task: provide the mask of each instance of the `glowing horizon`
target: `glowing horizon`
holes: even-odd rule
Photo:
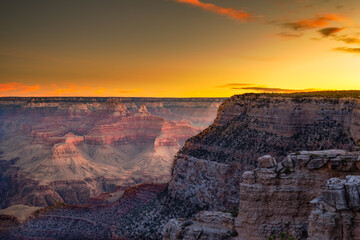
[[[285,92],[323,90],[360,90],[360,25],[360,2],[355,0],[336,1],[310,0],[260,0],[255,3],[233,0],[146,0],[102,1],[94,0],[60,1],[46,1],[6,0],[1,3],[0,60],[0,96],[85,96],[144,97],[225,97],[248,92]]]

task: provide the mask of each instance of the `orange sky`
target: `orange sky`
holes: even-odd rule
[[[246,92],[290,92],[305,89],[309,90],[330,89],[360,89],[360,0],[260,0],[256,1],[234,0],[106,0],[48,1],[4,0],[0,6],[0,96],[114,96],[183,97],[225,97]]]

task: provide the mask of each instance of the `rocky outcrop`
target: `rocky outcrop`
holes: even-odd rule
[[[195,215],[192,220],[188,220],[182,219],[183,220],[172,219],[165,225],[163,231],[162,235],[164,240],[175,240],[179,239],[190,240],[196,239],[203,240],[207,240],[230,239],[238,234],[234,228],[234,224],[235,220],[230,213],[216,212],[204,211]]]
[[[185,200],[201,206],[205,206],[212,210],[220,210],[231,209],[235,206],[238,206],[239,200],[238,190],[241,179],[242,168],[238,164],[234,163],[229,165],[205,160],[187,156],[179,156],[176,157],[172,179],[169,184],[170,193],[172,197]]]
[[[360,176],[348,176],[344,179],[334,178],[329,179],[325,188],[319,197],[315,199],[311,202],[315,207],[309,218],[309,240],[334,240],[338,239],[349,240],[356,240],[360,239]]]
[[[340,97],[331,92],[309,94],[305,93],[293,94],[247,94],[234,96],[225,101],[219,108],[217,117],[212,125],[197,135],[188,140],[175,158],[173,169],[173,177],[168,187],[172,193],[182,199],[190,198],[200,202],[205,205],[207,204],[215,210],[228,209],[239,203],[239,185],[242,173],[248,170],[252,170],[257,167],[257,157],[269,154],[279,162],[283,160],[288,153],[304,150],[344,149],[349,150],[356,149],[357,141],[360,137],[360,100],[356,98],[351,98],[352,92],[341,93]],[[216,174],[213,169],[222,169],[220,174]],[[228,168],[231,172],[223,170]],[[182,189],[181,186],[189,186]]]
[[[290,234],[298,239],[305,239],[308,233],[307,231],[308,221],[312,208],[311,201],[318,196],[321,191],[325,189],[326,182],[329,178],[336,177],[344,177],[350,174],[360,174],[360,152],[350,152],[342,150],[328,150],[324,151],[303,151],[291,154],[278,164],[272,156],[265,156],[258,159],[258,168],[253,171],[248,171],[243,174],[243,181],[240,185],[240,195],[239,214],[236,223],[236,227],[239,234],[239,238],[248,240],[265,238],[273,235]],[[335,191],[331,193],[325,191],[329,196],[337,198],[340,202],[345,200],[345,195]],[[336,239],[346,239],[344,238],[333,238]]]

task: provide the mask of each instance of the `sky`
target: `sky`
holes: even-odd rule
[[[0,96],[110,96],[161,97],[225,97],[248,92],[283,92],[327,90],[347,90],[360,89],[360,0],[146,0],[1,0],[0,5]]]

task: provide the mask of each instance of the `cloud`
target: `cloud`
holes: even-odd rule
[[[252,17],[251,14],[241,10],[237,10],[233,8],[226,8],[215,5],[216,4],[206,3],[200,2],[200,0],[175,0],[176,2],[188,4],[197,7],[201,8],[205,10],[213,12],[218,14],[227,16],[233,19],[239,20],[242,21],[250,21]]]
[[[316,91],[319,89],[301,89],[303,90],[295,89],[288,89],[278,88],[260,87],[245,87],[241,88],[232,88],[235,90],[247,90],[259,92],[277,93],[287,93],[304,92]]]
[[[353,53],[360,54],[360,48],[353,48],[343,47],[339,47],[334,49],[336,51],[340,51],[344,52]]]
[[[339,32],[345,29],[346,28],[333,27],[329,27],[327,28],[323,28],[318,31],[323,37],[328,37],[334,35],[334,34]]]
[[[19,87],[20,83],[17,83],[13,82],[15,83],[10,83],[0,84],[0,92],[4,92],[8,91],[15,90]]]
[[[296,33],[297,34],[294,33],[282,32],[275,35],[283,39],[287,40],[297,38],[302,36],[304,34]]]
[[[360,46],[360,39],[356,37],[350,37],[347,35],[343,35],[341,36],[336,36],[335,40],[344,42],[350,44],[359,44]]]
[[[254,84],[246,83],[231,83],[227,84],[218,86],[215,87],[220,88],[230,88],[241,87],[250,86],[254,86]]]
[[[340,15],[334,14],[323,14],[325,15],[320,15],[314,18],[308,19],[304,19],[299,21],[286,23],[283,24],[284,27],[289,28],[295,30],[305,30],[323,27],[325,27],[329,25],[331,21],[340,22],[346,20],[346,17]]]
[[[41,87],[42,86],[38,84],[36,85],[24,85],[23,83],[11,82],[9,83],[0,84],[0,92],[11,92],[16,91],[19,93],[27,93],[36,91],[40,89]]]

